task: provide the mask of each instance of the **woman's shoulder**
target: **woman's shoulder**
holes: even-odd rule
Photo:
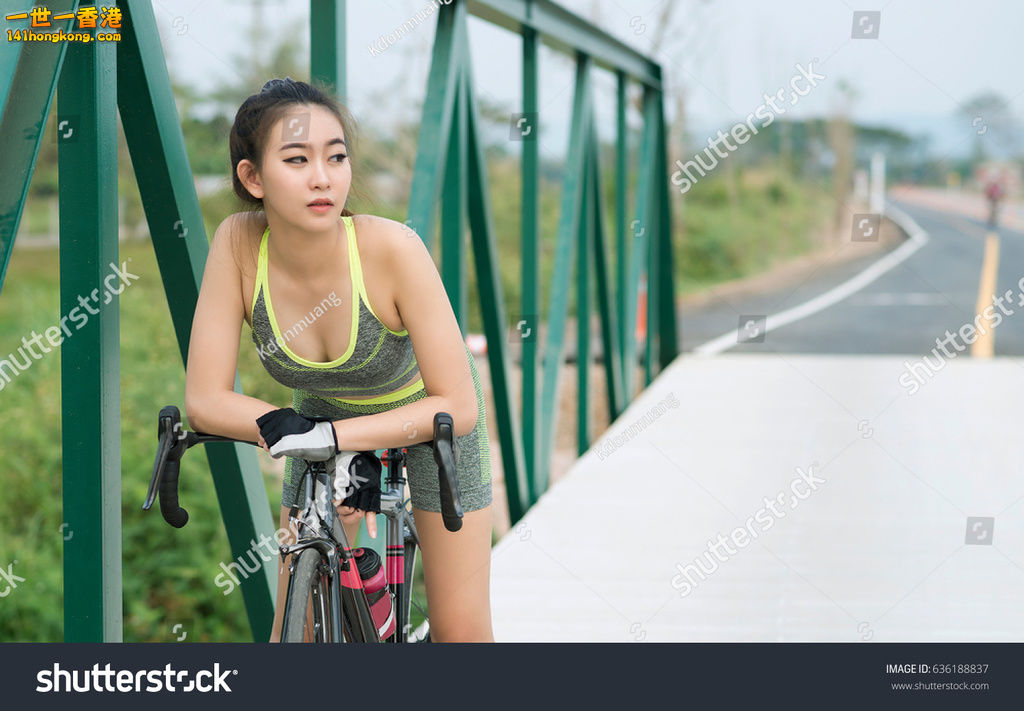
[[[215,233],[214,238],[215,242],[222,233],[225,241],[232,251],[237,254],[243,254],[258,249],[260,239],[268,224],[264,211],[241,211],[229,215],[222,220]]]
[[[217,227],[210,245],[210,256],[215,258],[215,262],[227,265],[232,263],[237,272],[247,275],[253,270],[258,254],[260,239],[267,225],[265,214],[261,211],[243,211],[231,214],[224,218]]]
[[[257,211],[253,210],[249,210],[234,213],[225,218],[226,222],[230,221],[231,225],[236,227],[240,237],[251,239],[254,237],[259,238],[265,230],[268,224],[265,212],[261,210]]]
[[[359,213],[351,215],[351,220],[358,233],[361,231],[368,235],[380,236],[385,239],[392,233],[404,227],[403,224],[382,216],[365,213]]]
[[[242,243],[247,243],[261,236],[267,225],[265,213],[261,211],[243,211],[230,214],[223,219],[216,229],[213,240],[216,241],[222,238],[234,247]]]
[[[414,237],[419,240],[418,236],[414,230],[404,223],[381,216],[369,214],[358,214],[352,216],[352,221],[357,237],[357,244],[361,257],[365,254],[371,258],[385,258],[400,255],[407,244],[409,239]]]

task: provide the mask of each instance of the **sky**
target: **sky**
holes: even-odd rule
[[[683,94],[691,128],[698,133],[731,126],[762,105],[765,95],[786,88],[801,66],[825,77],[787,109],[788,117],[803,118],[829,114],[841,99],[841,81],[854,88],[850,113],[856,121],[892,126],[916,134],[931,132],[940,153],[966,152],[977,132],[971,125],[951,119],[958,106],[984,90],[1002,93],[1018,118],[1024,114],[1024,50],[1019,36],[1024,24],[1024,3],[995,0],[887,0],[864,5],[838,0],[563,0],[562,5],[662,64],[667,81],[670,115],[674,110],[674,95]],[[348,0],[348,102],[359,120],[385,125],[400,116],[416,118],[415,105],[424,95],[436,14],[382,52],[371,52],[368,46],[434,3],[430,0]],[[153,0],[173,76],[203,89],[238,70],[231,56],[253,51],[247,39],[254,3],[250,0]],[[519,37],[472,17],[470,31],[475,85],[481,95],[515,110],[520,100]],[[573,87],[572,61],[556,52],[544,51],[541,56],[541,107],[552,130],[542,137],[546,152],[559,153],[565,146]],[[298,31],[308,43],[309,3],[292,0],[262,0],[263,13],[270,32]],[[613,82],[605,72],[597,72],[599,124],[605,137],[611,137]],[[678,5],[658,52],[652,49],[661,10],[667,1]],[[878,11],[855,26],[854,12]],[[852,37],[876,30],[877,37]]]

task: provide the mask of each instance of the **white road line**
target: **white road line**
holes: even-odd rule
[[[909,306],[948,306],[948,298],[941,294],[925,292],[881,292],[855,295],[850,299],[850,305],[867,306],[881,306],[885,307],[894,305]]]
[[[929,241],[927,234],[908,214],[888,205],[885,209],[885,215],[910,235],[904,243],[847,281],[808,301],[779,313],[767,316],[765,326],[766,333],[792,322],[814,314],[846,298],[869,284],[905,260]],[[737,345],[737,330],[734,329],[695,348],[692,354],[703,355],[714,355]]]

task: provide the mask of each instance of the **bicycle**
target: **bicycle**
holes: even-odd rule
[[[288,583],[281,642],[300,642],[311,636],[313,642],[381,642],[380,633],[390,625],[390,619],[379,629],[375,624],[355,556],[329,494],[335,490],[333,478],[327,474],[325,462],[301,460],[305,463],[300,489],[305,494],[300,515],[293,506],[289,518],[302,532],[294,543],[279,547],[282,562],[291,554]],[[384,641],[394,643],[431,642],[428,612],[412,601],[412,583],[419,540],[414,519],[405,507],[404,448],[388,448],[379,460],[387,466],[386,488],[381,490],[380,509],[387,519],[385,544],[387,585],[395,618],[395,631]],[[161,515],[169,524],[179,529],[188,522],[188,512],[177,503],[181,455],[195,444],[218,441],[242,442],[258,446],[256,442],[182,429],[179,408],[170,404],[160,410],[158,421],[158,448],[152,476],[143,509],[148,511],[159,493]],[[433,422],[433,455],[438,467],[443,522],[448,531],[455,532],[461,528],[463,514],[455,471],[453,419],[449,413],[437,412]],[[411,627],[411,604],[415,606],[424,618],[414,631]]]

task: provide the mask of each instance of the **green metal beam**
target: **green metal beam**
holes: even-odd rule
[[[538,109],[538,48],[537,33],[529,28],[523,28],[522,51],[523,72],[522,79],[522,106],[525,117],[532,120],[527,134],[521,137],[521,182],[522,186],[521,209],[521,297],[519,317],[516,324],[509,324],[510,330],[514,326],[521,348],[522,407],[521,412],[525,469],[530,501],[536,500],[542,492],[534,490],[539,464],[539,434],[537,365],[540,319],[539,236],[540,232],[539,181],[539,135],[541,124]]]
[[[8,42],[5,35],[0,43],[0,150],[5,165],[0,172],[0,287],[1,291],[43,136],[56,88],[59,74],[69,42]],[[73,11],[77,8],[77,1],[63,0],[46,5],[55,15]],[[52,31],[69,30],[74,20],[52,22]],[[8,27],[15,30],[17,21],[9,21]],[[30,27],[30,21],[21,21],[25,29]],[[13,14],[13,9],[2,14]]]
[[[644,360],[645,386],[649,385],[660,371],[658,355],[661,337],[658,317],[660,313],[661,283],[663,276],[663,266],[660,261],[662,245],[671,239],[670,232],[662,221],[662,213],[661,206],[666,178],[664,169],[662,133],[658,118],[661,112],[660,96],[655,99],[656,115],[651,117],[656,126],[655,152],[651,166],[653,193],[651,197],[651,228],[647,256],[647,311],[645,315],[647,326],[647,336],[644,348],[645,355]]]
[[[651,167],[653,186],[651,213],[653,226],[649,248],[648,282],[648,337],[645,349],[645,376],[647,384],[678,355],[677,338],[678,321],[676,316],[673,265],[671,207],[668,191],[667,143],[663,107],[663,98],[658,91],[652,102],[650,120],[655,125],[656,145]]]
[[[616,167],[618,179],[616,181],[616,228],[613,238],[615,245],[616,263],[615,306],[618,318],[616,335],[620,362],[619,376],[620,380],[619,391],[621,395],[626,396],[626,377],[629,370],[623,367],[622,354],[626,352],[627,339],[631,337],[627,331],[628,321],[625,317],[628,301],[627,294],[628,252],[626,248],[627,202],[627,186],[629,178],[628,165],[628,155],[629,137],[626,120],[627,100],[627,75],[619,70],[616,74],[616,126],[617,130],[616,155]],[[619,403],[624,410],[625,403],[620,398]]]
[[[472,235],[475,266],[483,320],[488,347],[487,351],[494,396],[495,414],[498,425],[510,520],[513,525],[521,518],[530,504],[525,476],[521,433],[515,410],[509,376],[511,372],[504,329],[506,321],[490,199],[490,192],[470,68],[467,64],[463,69],[462,88],[465,92],[468,121],[467,128],[467,143],[469,202],[469,221]],[[464,22],[460,31],[466,31]]]
[[[657,246],[662,237],[659,207],[657,203],[662,179],[658,174],[657,148],[661,146],[660,141],[656,135],[655,140],[655,153],[650,167],[652,191],[648,216],[645,271],[646,275],[645,285],[646,297],[644,318],[646,325],[643,352],[644,389],[650,385],[656,372],[653,356],[658,338],[657,324],[652,315],[656,313],[657,306],[659,267],[656,260],[658,256]]]
[[[11,88],[17,66],[24,51],[33,45],[46,43],[25,43],[9,41],[2,41],[0,45],[0,116],[3,115],[11,96]],[[5,29],[13,29],[13,21],[7,21]],[[63,48],[53,47],[52,49],[63,54]],[[3,15],[9,14],[5,9]]]
[[[208,249],[208,242],[150,0],[121,0],[126,19],[118,49],[118,99],[122,122],[183,362],[187,359],[191,326]],[[210,443],[205,446],[232,555],[241,556],[261,534],[272,535],[276,527],[270,515],[269,501],[253,447],[238,443]],[[275,566],[264,566],[262,574],[244,579],[240,585],[255,642],[269,639],[278,579]],[[235,391],[242,391],[236,374]]]
[[[464,338],[468,315],[467,296],[467,260],[465,256],[465,217],[467,209],[467,187],[466,134],[468,118],[466,93],[463,87],[465,80],[464,73],[460,71],[455,93],[455,109],[453,113],[444,178],[441,226],[442,237],[441,274],[452,307]],[[469,57],[463,57],[459,62],[467,62]]]
[[[572,55],[578,52],[588,55],[597,66],[611,71],[622,70],[643,84],[655,88],[661,88],[660,71],[657,64],[625,43],[550,0],[469,0],[469,10],[473,15],[513,32],[520,33],[524,27],[532,28],[540,34],[543,42],[554,50]]]
[[[58,82],[58,118],[63,124],[58,155],[60,219],[60,314],[76,321],[76,331],[66,333],[61,345],[63,518],[72,534],[64,542],[63,569],[64,591],[64,642],[122,642],[121,506],[119,322],[117,293],[126,288],[112,267],[120,268],[118,245],[116,78],[116,44],[70,42]],[[72,312],[88,318],[83,325]]]
[[[455,31],[466,23],[465,3],[457,3],[440,6],[421,124],[409,202],[407,224],[420,235],[429,251],[432,247],[437,205],[441,194],[455,104],[460,60],[463,56],[462,33]]]
[[[633,336],[636,326],[637,298],[641,272],[646,268],[646,247],[652,231],[651,206],[656,189],[652,166],[657,148],[657,124],[652,117],[657,93],[650,89],[645,89],[643,101],[644,127],[634,210],[637,227],[629,233],[628,260],[629,269],[626,287],[626,306],[624,318],[625,342],[623,357],[626,385],[626,401],[631,401],[636,393],[637,345]]]
[[[618,317],[612,296],[606,247],[602,203],[599,198],[592,205],[594,226],[592,238],[598,306],[601,319],[602,350],[606,377],[607,395],[609,406],[609,422],[614,421],[624,409],[621,353],[617,343],[618,331]],[[591,184],[598,186],[603,185],[599,159],[591,161]],[[595,127],[592,125],[588,135],[591,155],[598,156],[598,141]],[[625,179],[625,173],[620,173],[620,185]]]
[[[310,0],[310,57],[311,79],[333,86],[338,97],[345,103],[347,94],[346,73],[346,0]]]
[[[179,348],[184,360],[187,353],[193,315],[208,249],[208,243],[166,65],[160,47],[158,34],[151,3],[127,0],[121,6],[126,18],[118,51],[118,98],[120,115],[159,268],[161,272]]]
[[[590,68],[591,64],[588,56],[580,54],[576,60],[575,84],[569,146],[563,176],[559,223],[556,238],[555,257],[549,303],[548,324],[543,353],[543,382],[540,413],[542,419],[540,457],[535,491],[544,492],[548,485],[554,434],[557,423],[558,408],[556,403],[563,359],[564,334],[568,310],[568,287],[571,283],[574,250],[583,202],[585,154],[585,138],[592,112]]]
[[[577,376],[577,453],[580,457],[590,448],[590,386],[589,382],[590,352],[590,273],[592,234],[594,227],[594,212],[597,207],[596,187],[593,182],[592,166],[597,160],[589,136],[593,129],[594,118],[592,113],[588,113],[588,128],[586,134],[580,138],[584,141],[583,196],[580,218],[576,238],[576,322],[577,350],[576,354]]]
[[[659,215],[660,237],[657,246],[657,265],[660,270],[657,302],[659,311],[649,322],[653,328],[656,323],[659,336],[659,348],[658,355],[661,369],[665,368],[679,355],[678,340],[678,320],[676,307],[673,238],[672,208],[668,185],[667,136],[663,97],[659,96],[657,115],[659,145],[656,158],[655,175],[660,179],[657,200]]]

